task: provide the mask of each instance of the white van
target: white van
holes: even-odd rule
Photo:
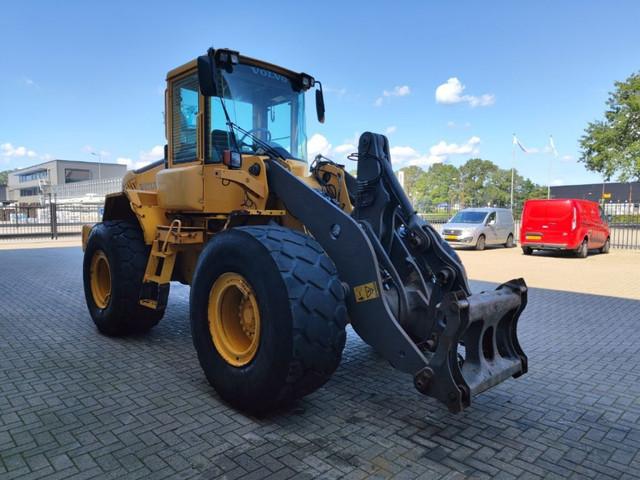
[[[460,246],[473,247],[477,250],[484,250],[486,245],[503,245],[508,248],[514,247],[514,222],[512,213],[509,209],[501,208],[470,208],[459,211],[442,227],[442,236],[451,246]]]

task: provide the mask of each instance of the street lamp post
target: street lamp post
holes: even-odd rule
[[[90,152],[91,155],[97,157],[98,157],[98,179],[101,180],[101,163],[102,155],[99,153],[94,152]]]

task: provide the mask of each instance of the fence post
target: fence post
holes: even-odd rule
[[[50,219],[51,235],[51,239],[56,239],[58,238],[57,227],[57,207],[56,209],[57,204],[55,202],[51,202],[50,205]]]

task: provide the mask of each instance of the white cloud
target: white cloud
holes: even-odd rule
[[[428,153],[422,153],[409,146],[397,146],[390,149],[393,165],[399,168],[413,165],[423,167],[427,167],[435,163],[441,163],[445,161],[452,155],[465,155],[463,154],[477,155],[479,151],[480,138],[476,136],[472,136],[464,144],[448,143],[443,140],[430,147]]]
[[[384,90],[381,96],[376,99],[374,103],[374,106],[378,107],[383,105],[385,98],[389,99],[392,97],[401,97],[409,95],[411,92],[409,85],[403,85],[401,86],[396,86],[391,90]]]
[[[143,163],[148,164],[152,162],[164,158],[164,145],[155,145],[151,150],[147,151],[141,151],[139,157],[139,163]]]
[[[393,125],[386,128],[385,132],[387,135],[395,133],[397,131],[397,127],[394,125]]]
[[[131,158],[123,157],[119,157],[116,159],[116,163],[122,165],[126,165],[128,169],[131,169],[133,165],[133,161]]]
[[[349,154],[357,151],[357,147],[352,144],[348,143],[340,145],[339,145],[333,149],[334,152],[338,154]]]
[[[410,146],[393,146],[390,150],[391,158],[395,168],[400,168],[412,165],[427,167],[435,163],[441,163],[447,160],[451,155],[478,155],[479,151],[480,137],[472,136],[465,142],[461,144],[449,143],[443,140],[430,147],[428,152],[421,152]],[[349,154],[357,151],[358,135],[342,144],[334,147],[324,135],[316,133],[307,141],[308,157],[311,162],[318,153],[340,162]]]
[[[316,133],[307,141],[308,160],[312,162],[316,155],[320,154],[326,157],[330,158],[339,162],[344,160],[345,157],[351,153],[357,152],[357,147],[349,140],[342,144],[333,147],[333,146],[324,135]]]
[[[388,90],[383,91],[383,96],[387,97],[396,96],[406,96],[410,94],[411,93],[410,88],[409,86],[405,85],[401,86],[396,86],[390,91],[386,91]]]
[[[574,161],[574,157],[571,155],[563,155],[561,158],[561,160],[566,162],[570,162]]]
[[[391,159],[394,166],[398,168],[413,165],[423,167],[429,166],[429,165],[442,162],[444,159],[441,157],[433,155],[420,153],[412,147],[408,146],[395,146],[390,148]]]
[[[11,143],[4,143],[0,145],[0,156],[8,158],[10,157],[17,158],[21,158],[25,157],[30,158],[36,157],[37,155],[35,151],[23,146],[14,147]]]
[[[307,147],[308,155],[309,160],[313,160],[316,155],[320,154],[324,156],[329,156],[332,149],[332,146],[327,139],[327,138],[320,134],[316,133],[310,137],[307,143]]]
[[[555,179],[552,181],[552,185],[557,186],[565,185],[564,184],[564,180],[560,179]]]
[[[438,86],[435,91],[435,98],[437,103],[446,104],[468,103],[471,107],[488,106],[495,104],[495,96],[492,94],[484,94],[479,96],[467,95],[463,94],[466,87],[460,81],[457,77],[451,77],[444,83]]]
[[[477,153],[477,146],[480,142],[480,138],[476,136],[473,136],[463,144],[449,143],[442,141],[430,148],[430,154],[439,156],[457,154],[464,154]]]
[[[121,156],[116,158],[116,163],[127,166],[128,169],[136,169],[144,167],[157,160],[164,158],[164,147],[161,145],[157,145],[146,151],[140,151],[138,159],[133,161],[133,158]]]

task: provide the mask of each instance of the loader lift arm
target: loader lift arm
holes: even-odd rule
[[[269,187],[284,203],[289,212],[301,221],[334,261],[342,281],[348,285],[347,305],[353,328],[363,340],[372,346],[396,368],[412,375],[417,390],[445,403],[450,411],[458,412],[470,405],[472,396],[512,376],[517,377],[527,371],[527,359],[518,342],[516,329],[519,316],[526,303],[526,286],[521,278],[504,284],[494,291],[471,295],[464,268],[455,253],[445,245],[433,228],[416,214],[392,171],[387,140],[384,136],[367,132],[360,137],[357,181],[347,178],[351,197],[355,199],[355,209],[349,216],[326,196],[303,183],[275,160],[269,161]]]

